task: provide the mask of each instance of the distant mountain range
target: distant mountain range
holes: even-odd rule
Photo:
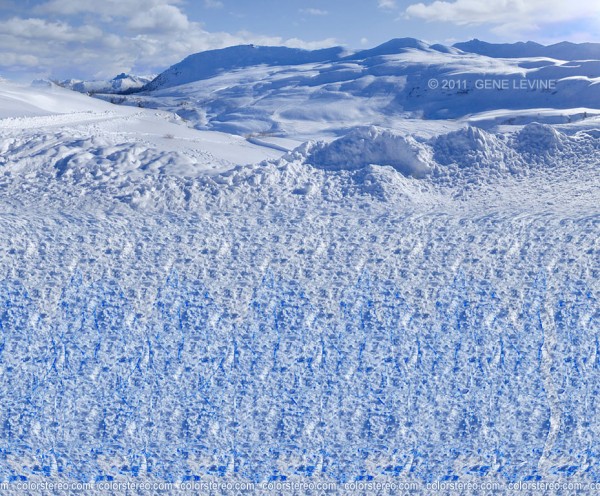
[[[72,79],[55,82],[60,86],[82,93],[94,94],[98,93],[109,94],[115,94],[131,92],[133,90],[139,90],[152,81],[156,77],[155,75],[143,76],[137,76],[123,73],[110,80],[99,80],[85,81]]]
[[[583,60],[600,60],[600,43],[586,43],[578,44],[565,42],[547,46],[532,42],[507,44],[496,44],[475,40],[449,46],[438,44],[429,45],[424,41],[412,38],[397,38],[370,49],[362,50],[349,54],[341,47],[337,47],[312,51],[283,47],[272,47],[249,45],[237,46],[197,53],[172,66],[142,88],[139,91],[154,91],[210,78],[222,73],[260,65],[271,66],[293,66],[311,63],[326,63],[365,60],[390,55],[395,55],[414,50],[430,52],[432,51],[452,55],[470,53],[495,58],[550,58],[568,61]]]
[[[229,71],[242,69],[255,66],[295,66],[313,63],[341,63],[369,59],[402,53],[410,50],[435,51],[446,53],[461,53],[458,49],[441,45],[430,45],[420,40],[412,38],[399,38],[388,41],[374,48],[350,53],[342,47],[335,47],[313,51],[284,47],[278,47],[247,45],[235,46],[222,49],[205,51],[190,56],[166,70],[139,91],[153,91],[207,79]]]
[[[223,49],[209,50],[191,55],[158,75],[144,76],[121,74],[110,80],[64,80],[56,84],[83,93],[98,94],[127,94],[145,91],[153,91],[207,79],[223,73],[260,65],[271,66],[291,66],[315,63],[354,61],[389,55],[395,55],[412,50],[431,51],[453,55],[471,53],[493,58],[521,59],[526,58],[549,58],[567,61],[600,60],[600,43],[579,43],[563,42],[551,45],[543,45],[532,41],[500,44],[490,43],[476,39],[470,41],[457,43],[452,46],[437,44],[430,44],[414,38],[400,38],[391,40],[373,48],[350,53],[342,47],[335,47],[313,51],[286,47],[246,45],[228,47]]]
[[[494,44],[475,39],[471,41],[453,44],[453,47],[465,52],[478,54],[496,58],[518,58],[545,57],[568,61],[579,60],[600,60],[600,43],[582,43],[578,44],[569,42],[563,42],[547,46],[537,43],[531,41],[508,44]]]
[[[543,115],[546,122],[564,122],[589,116],[600,110],[600,44],[581,44],[563,43],[546,47],[537,43],[492,44],[475,40],[450,46],[428,43],[412,38],[398,38],[370,49],[350,52],[341,47],[310,51],[292,48],[245,45],[197,53],[170,67],[151,81],[124,74],[108,82],[78,82],[70,85],[73,89],[93,94],[111,102],[170,111],[177,114],[191,126],[246,136],[264,135],[287,136],[294,134],[312,135],[313,129],[330,129],[335,136],[356,125],[373,124],[390,127],[401,125],[408,118],[435,120],[466,118],[481,119],[482,113],[502,110],[511,115],[499,114],[484,119],[503,122],[514,118],[517,111],[521,121],[541,120]]]

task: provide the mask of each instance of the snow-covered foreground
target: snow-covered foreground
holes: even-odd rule
[[[180,126],[178,118],[169,112],[152,111],[128,107],[119,107],[54,86],[25,88],[7,83],[0,83],[0,130],[2,138],[0,163],[16,162],[21,164],[23,158],[33,154],[38,158],[37,162],[43,164],[67,163],[71,158],[81,160],[87,165],[92,160],[98,167],[103,163],[114,170],[114,163],[121,163],[125,168],[136,169],[138,173],[163,167],[171,163],[168,173],[193,176],[200,172],[227,169],[241,163],[252,163],[265,159],[279,157],[281,153],[267,147],[254,145],[239,137],[217,132],[200,132]],[[125,172],[122,167],[113,173]]]
[[[256,480],[484,480],[512,481],[538,477],[600,480],[598,393],[600,385],[599,317],[600,123],[591,119],[563,127],[534,124],[489,132],[455,123],[415,126],[412,133],[375,127],[355,127],[335,141],[309,142],[287,153],[214,132],[201,132],[170,122],[170,114],[110,105],[56,89],[23,90],[0,82],[0,255],[1,479],[43,480],[47,476],[77,480],[191,480],[201,478]]]

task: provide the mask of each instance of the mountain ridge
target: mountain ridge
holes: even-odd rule
[[[574,43],[566,41],[561,42],[550,45],[544,45],[533,41],[510,43],[490,43],[476,39],[465,42],[454,43],[453,47],[469,53],[474,53],[494,58],[512,58],[545,57],[563,60],[600,60],[600,43]]]
[[[141,90],[143,87],[156,78],[156,75],[144,76],[139,76],[126,73],[122,73],[109,80],[97,80],[85,81],[72,79],[55,82],[60,86],[82,93],[93,94],[97,93],[114,94],[126,94]]]
[[[308,63],[329,61],[340,57],[344,50],[341,46],[316,50],[307,50],[278,46],[260,46],[249,44],[251,45],[241,45],[214,50],[210,50],[193,54],[167,69],[144,87],[141,91],[151,91],[156,89],[189,83],[215,76],[225,71],[240,69],[257,65],[297,65]]]
[[[600,43],[580,43],[562,42],[551,45],[544,45],[532,41],[512,43],[490,43],[476,39],[448,46],[441,44],[430,44],[417,38],[406,37],[392,39],[369,49],[361,50],[345,55],[344,48],[339,46],[316,50],[308,50],[276,46],[240,45],[195,53],[166,69],[153,80],[141,87],[132,89],[133,92],[145,92],[158,90],[211,78],[225,72],[261,65],[272,66],[286,66],[319,63],[355,61],[390,55],[397,55],[415,50],[425,52],[436,52],[449,55],[474,54],[492,58],[524,59],[529,58],[548,58],[571,61],[580,60],[600,60]]]

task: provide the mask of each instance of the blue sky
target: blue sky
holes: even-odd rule
[[[245,43],[317,48],[340,44],[352,49],[374,46],[395,37],[411,37],[447,44],[477,38],[492,42],[528,40],[550,43],[564,40],[577,41],[600,41],[600,2],[587,0],[453,0],[442,1],[376,0],[102,0],[0,0],[0,75],[17,80],[35,77],[80,78],[98,78],[111,77],[121,72],[148,73],[158,72],[194,52]]]

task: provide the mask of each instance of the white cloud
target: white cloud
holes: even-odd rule
[[[22,72],[22,67],[27,66],[36,77],[79,78],[100,78],[111,77],[121,72],[148,73],[161,71],[191,54],[206,50],[241,44],[274,45],[285,45],[298,48],[315,49],[336,45],[336,40],[332,39],[309,42],[295,38],[289,39],[259,35],[244,31],[232,34],[223,32],[208,32],[198,23],[189,21],[185,15],[174,6],[164,4],[144,9],[120,21],[108,24],[96,17],[96,25],[75,25],[64,22],[53,22],[43,19],[30,19],[14,18],[0,23],[0,73]],[[84,21],[89,22],[92,17],[86,16]]]
[[[378,7],[381,9],[388,10],[392,10],[396,8],[397,7],[396,2],[396,0],[378,0]]]
[[[328,11],[320,9],[314,8],[307,8],[303,9],[300,9],[300,12],[303,13],[314,16],[324,16],[328,15]]]
[[[186,30],[190,27],[190,23],[186,15],[181,12],[177,7],[170,5],[159,5],[138,13],[129,20],[128,25],[129,28],[137,31],[148,32],[159,32],[166,33]]]
[[[181,4],[181,0],[104,0],[100,1],[96,0],[50,0],[36,8],[39,12],[63,15],[74,15],[88,13],[98,16],[111,17],[130,17],[158,6],[174,5]]]
[[[494,31],[500,34],[510,34],[534,32],[543,26],[555,23],[567,23],[580,20],[587,20],[600,17],[600,3],[596,1],[582,0],[488,0],[484,2],[480,0],[461,0],[449,1],[437,0],[430,4],[418,3],[410,5],[405,12],[408,17],[424,19],[428,21],[450,22],[459,25],[475,25],[488,24],[494,26]]]
[[[67,41],[86,42],[100,38],[103,32],[98,28],[91,26],[84,26],[75,28],[64,22],[51,22],[44,19],[32,18],[27,19],[17,18],[13,18],[0,23],[0,33],[5,36],[17,37],[21,39],[35,39],[51,41]]]
[[[30,10],[38,14],[38,18],[14,18],[0,22],[0,72],[18,71],[23,66],[34,67],[36,75],[63,78],[105,78],[123,72],[145,73],[160,72],[191,54],[206,50],[242,44],[273,45],[285,45],[298,48],[315,49],[337,45],[336,40],[330,39],[309,42],[295,38],[289,39],[280,37],[266,36],[244,31],[233,33],[207,31],[200,23],[190,20],[183,9],[184,0],[47,0],[42,5]],[[221,0],[208,0],[214,8]],[[311,13],[316,16],[325,12],[315,9]]]
[[[41,76],[49,76],[54,73],[68,75],[83,71],[89,74],[97,73],[99,67],[115,67],[122,58],[120,52],[124,47],[122,38],[115,35],[107,35],[98,27],[85,25],[78,27],[62,22],[52,22],[42,19],[29,19],[13,18],[0,23],[0,71],[5,72],[22,72],[25,68],[29,68],[29,73]]]
[[[33,55],[6,53],[0,53],[0,67],[5,66],[12,66],[33,68],[39,66],[39,59]]]
[[[212,9],[219,9],[224,7],[224,5],[222,1],[218,0],[204,0],[204,4],[205,8]]]

